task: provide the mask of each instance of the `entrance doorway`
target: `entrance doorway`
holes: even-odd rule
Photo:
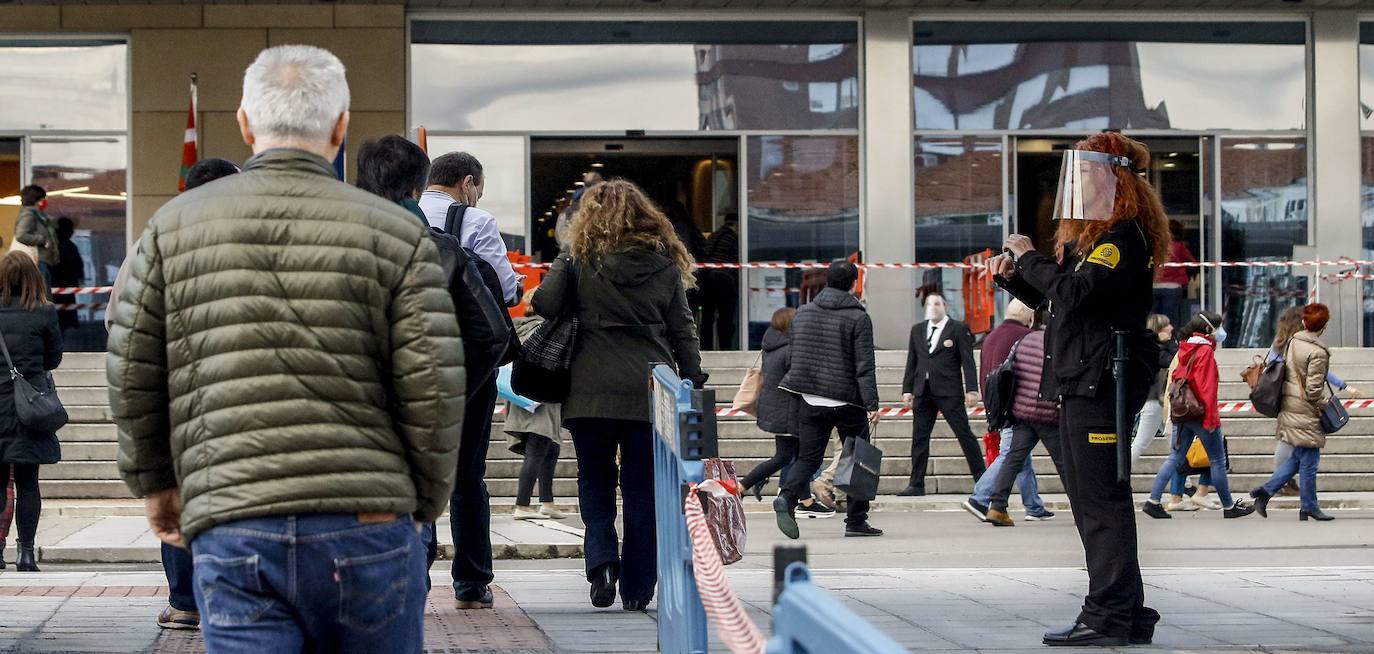
[[[602,179],[624,178],[640,186],[667,215],[695,259],[704,260],[709,237],[730,222],[734,231],[733,252],[714,259],[740,262],[739,215],[739,139],[679,137],[663,138],[638,137],[625,139],[583,138],[531,138],[530,145],[531,240],[529,252],[539,260],[551,261],[561,249],[574,200],[586,186]],[[701,324],[703,349],[737,350],[741,345],[739,274],[737,270],[703,271],[701,288],[688,297]]]
[[[1160,138],[1136,137],[1150,149],[1152,156],[1148,178],[1159,193],[1176,239],[1185,245],[1188,252],[1176,251],[1180,260],[1203,259],[1204,191],[1207,167],[1203,162],[1207,138],[1189,137]],[[1032,238],[1042,253],[1053,254],[1054,236],[1057,225],[1052,216],[1058,184],[1063,151],[1072,148],[1077,138],[1014,138],[1015,152],[1013,175],[1015,193],[1013,229]],[[1167,269],[1156,282],[1154,312],[1166,314],[1177,329],[1204,305],[1206,287],[1197,268]]]

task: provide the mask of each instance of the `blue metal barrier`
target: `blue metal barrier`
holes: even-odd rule
[[[667,654],[703,654],[708,651],[707,620],[692,572],[692,550],[682,508],[687,485],[702,481],[704,473],[703,459],[717,456],[717,441],[714,391],[695,391],[690,382],[680,379],[668,365],[658,365],[653,368],[651,378],[652,423],[655,437],[654,450],[655,497],[657,537],[657,561],[659,580],[658,607],[658,650]]]
[[[776,597],[773,614],[773,634],[767,645],[767,654],[803,654],[807,652],[825,652],[829,654],[907,654],[908,650],[870,624],[811,582],[809,571],[804,561],[795,561],[788,564],[783,575],[782,592]]]

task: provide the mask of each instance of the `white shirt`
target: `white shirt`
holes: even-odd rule
[[[817,407],[830,408],[847,405],[845,402],[821,396],[808,394],[802,394],[802,398],[808,405]]]
[[[938,342],[938,338],[942,333],[948,323],[949,317],[947,315],[939,321],[929,323],[926,337],[929,344],[929,352],[933,353]]]
[[[496,218],[490,213],[476,207],[469,207],[464,219],[459,237],[463,247],[470,249],[494,268],[500,281],[504,295],[503,302],[511,302],[520,296],[519,280],[507,256],[507,251],[499,231]],[[456,201],[448,193],[428,189],[422,194],[419,204],[430,225],[439,229],[444,229],[448,207]]]

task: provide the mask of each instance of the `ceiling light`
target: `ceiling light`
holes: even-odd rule
[[[585,182],[579,181],[575,182],[575,187],[583,187],[585,186]]]
[[[604,168],[605,164],[599,162],[595,162],[590,164],[592,168]]]
[[[1168,162],[1163,165],[1164,168],[1173,168],[1177,166],[1177,164],[1173,162]]]

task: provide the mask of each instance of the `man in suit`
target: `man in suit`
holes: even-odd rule
[[[974,480],[980,479],[986,468],[982,452],[968,422],[967,409],[976,405],[980,398],[978,391],[979,383],[973,357],[973,337],[966,324],[949,317],[946,300],[939,292],[927,294],[924,302],[926,319],[912,327],[903,384],[903,402],[906,407],[913,408],[912,469],[908,487],[899,492],[898,496],[922,496],[926,494],[925,478],[929,457],[931,436],[938,412],[942,413],[958,440]]]

